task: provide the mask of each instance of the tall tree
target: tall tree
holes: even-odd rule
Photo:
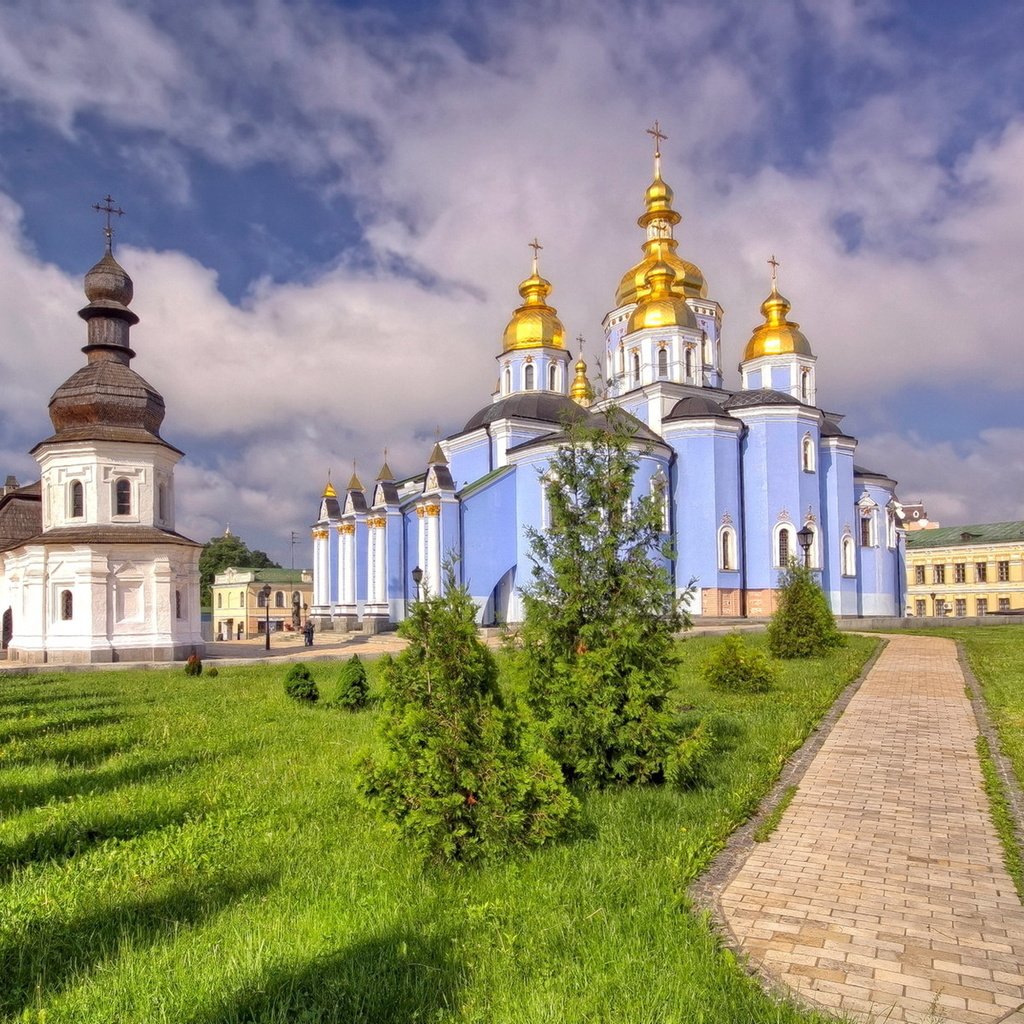
[[[271,560],[267,554],[260,550],[250,550],[243,540],[233,534],[227,533],[221,536],[214,537],[204,545],[199,562],[201,582],[201,603],[209,606],[212,602],[212,585],[216,574],[230,567],[247,568],[282,568],[279,564]]]
[[[520,684],[552,754],[571,779],[590,786],[664,779],[667,760],[680,739],[670,699],[676,666],[675,633],[690,623],[675,598],[674,585],[661,559],[670,555],[665,536],[661,495],[633,496],[639,454],[635,435],[638,421],[613,406],[604,416],[566,425],[566,438],[552,459],[545,483],[550,512],[548,530],[529,530],[534,568],[525,596],[526,614],[514,659]]]

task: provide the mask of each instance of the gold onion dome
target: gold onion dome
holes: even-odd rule
[[[630,316],[626,331],[627,335],[639,330],[677,326],[699,329],[696,317],[686,302],[673,288],[676,277],[675,271],[667,261],[656,261],[645,276],[645,292]]]
[[[554,308],[545,302],[552,289],[552,285],[538,274],[537,258],[535,253],[531,275],[519,285],[519,291],[524,301],[515,311],[504,332],[503,341],[503,352],[515,350],[542,347],[564,348],[564,328]]]
[[[593,398],[593,391],[586,373],[587,365],[582,356],[575,364],[575,377],[569,391],[569,397],[576,403],[585,408],[589,407]]]
[[[759,308],[766,321],[756,328],[746,346],[743,357],[744,361],[764,356],[786,354],[813,355],[810,345],[806,337],[799,329],[799,324],[788,320],[786,315],[792,307],[789,301],[778,292],[776,282],[773,276],[771,293]]]

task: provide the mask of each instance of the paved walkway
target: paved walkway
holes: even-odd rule
[[[1003,866],[1001,846],[992,825],[975,750],[977,729],[952,641],[933,637],[893,637],[812,762],[773,839],[757,846],[720,897],[726,921],[753,964],[813,1002],[854,1019],[891,1022],[1024,1022],[1024,909]]]

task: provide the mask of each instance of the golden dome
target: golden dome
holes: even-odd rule
[[[668,262],[659,260],[654,263],[646,274],[644,294],[631,314],[626,329],[626,335],[642,329],[677,326],[699,329],[694,313],[673,287],[676,277],[675,271]]]
[[[322,497],[326,498],[329,497],[333,498],[337,497],[337,493],[329,477],[323,492]]]
[[[586,374],[587,365],[582,356],[575,364],[575,378],[569,390],[569,397],[576,403],[584,408],[589,408],[593,398],[593,391]]]
[[[805,336],[799,329],[799,324],[788,320],[786,315],[792,307],[789,301],[778,292],[776,282],[773,278],[771,295],[761,304],[761,312],[765,318],[765,322],[756,328],[746,346],[743,357],[744,361],[764,356],[786,354],[813,355],[809,342]]]
[[[557,310],[545,302],[552,289],[551,283],[539,276],[537,269],[537,258],[534,254],[532,274],[520,284],[519,291],[524,301],[515,311],[504,332],[503,341],[503,352],[540,347],[564,348],[564,328],[557,315]]]

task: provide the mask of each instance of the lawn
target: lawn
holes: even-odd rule
[[[55,1024],[277,1022],[405,1024],[412,1021],[667,1024],[674,1021],[810,1022],[826,1019],[772,1000],[718,947],[706,920],[690,911],[685,888],[760,800],[786,760],[874,649],[874,641],[850,636],[848,647],[821,661],[785,665],[781,689],[772,694],[731,699],[705,690],[698,669],[714,641],[686,641],[679,690],[694,714],[716,708],[736,734],[705,788],[682,794],[664,790],[616,791],[585,798],[590,837],[513,862],[472,871],[425,870],[353,796],[352,767],[358,751],[375,742],[375,710],[352,714],[322,706],[302,707],[284,697],[282,667],[224,668],[218,678],[187,679],[181,670],[0,678],[0,1020]],[[338,664],[311,665],[322,691],[331,697]]]

